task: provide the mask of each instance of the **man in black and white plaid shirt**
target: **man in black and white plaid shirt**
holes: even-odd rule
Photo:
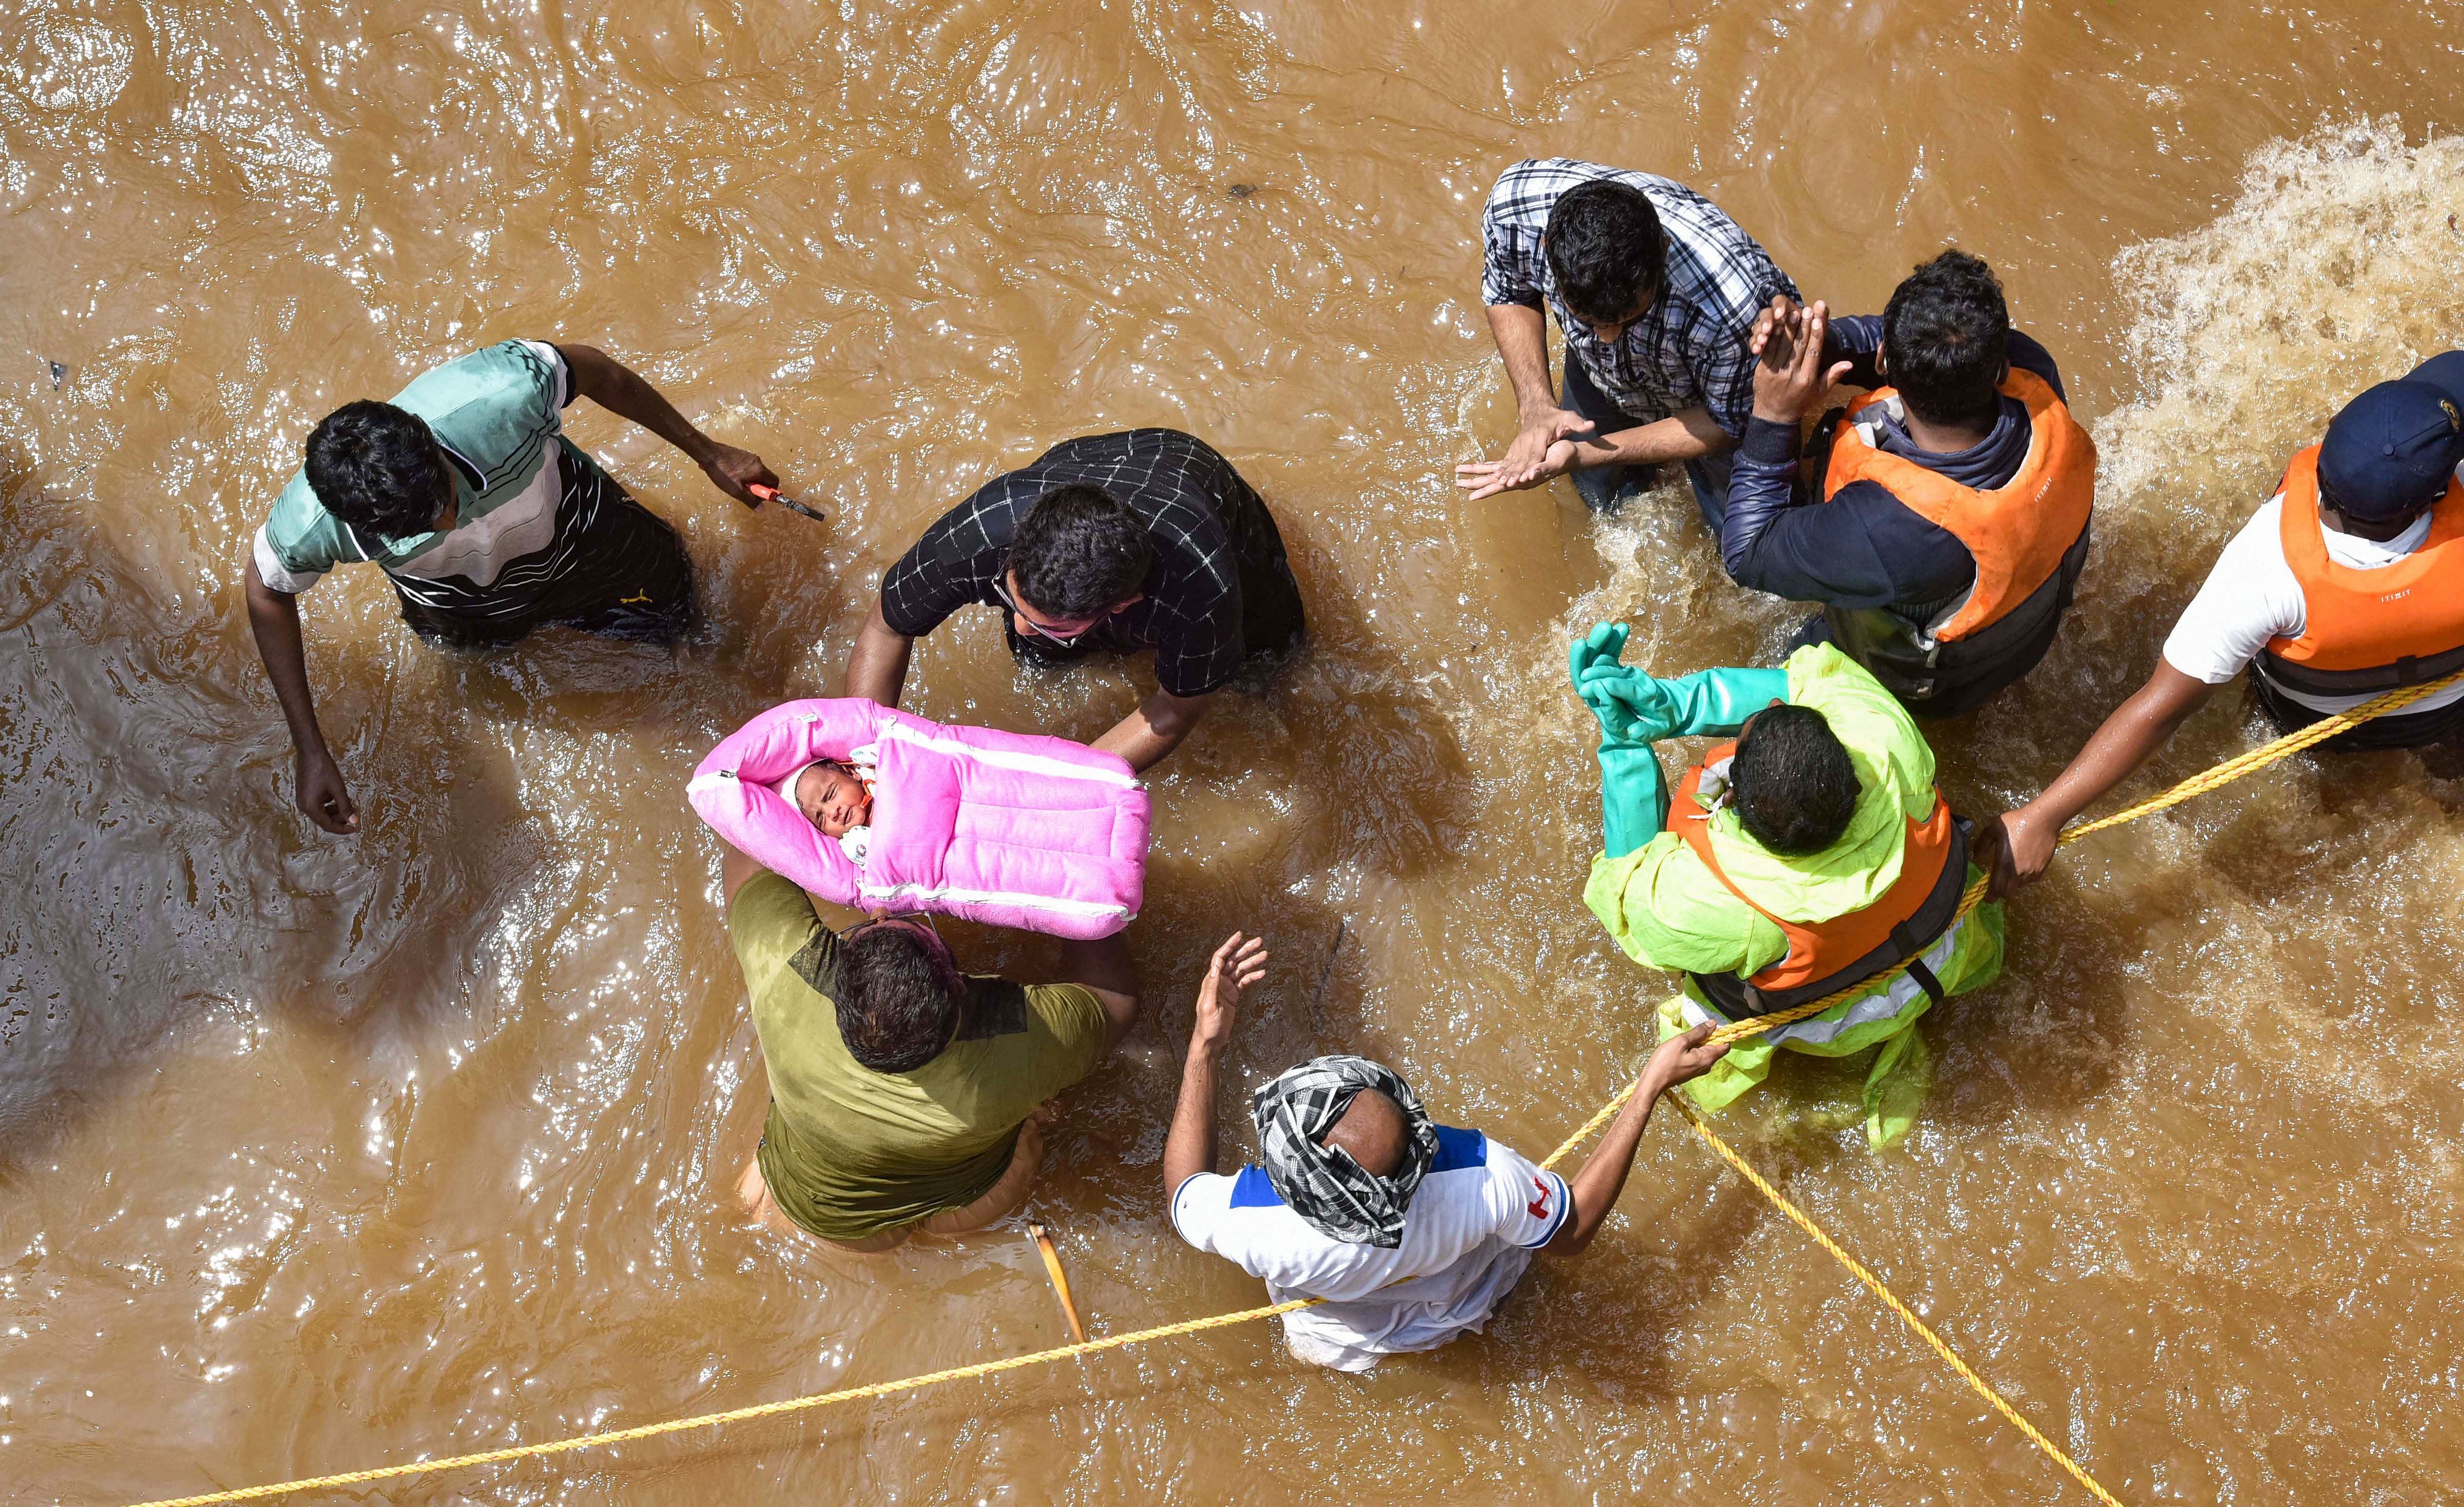
[[[1659,463],[1684,461],[1703,514],[1716,536],[1724,512],[1731,452],[1750,415],[1753,359],[1746,345],[1756,317],[1778,294],[1797,298],[1796,287],[1757,243],[1709,201],[1678,184],[1650,174],[1561,158],[1522,161],[1503,173],[1485,208],[1483,300],[1521,412],[1521,429],[1502,459],[1459,466],[1458,480],[1473,498],[1542,484],[1570,472],[1588,504],[1605,512],[1648,479]],[[1548,372],[1543,302],[1555,316],[1567,344],[1562,393],[1552,388]]]
[[[1023,469],[998,476],[938,520],[884,576],[879,598],[860,631],[850,661],[845,693],[896,706],[915,639],[930,633],[963,605],[979,602],[1001,609],[1011,652],[1023,663],[1058,666],[1094,652],[1154,652],[1158,689],[1094,744],[1144,770],[1170,753],[1194,726],[1214,693],[1236,677],[1248,658],[1284,649],[1303,636],[1305,616],[1280,535],[1263,501],[1224,457],[1201,441],[1175,429],[1152,428],[1067,440]]]

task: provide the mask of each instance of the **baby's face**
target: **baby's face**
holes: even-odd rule
[[[835,838],[869,822],[871,800],[861,782],[845,771],[827,763],[818,763],[803,770],[795,787],[798,808],[824,835]]]

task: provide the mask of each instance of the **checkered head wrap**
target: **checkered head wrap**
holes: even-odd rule
[[[1435,1126],[1411,1088],[1391,1068],[1354,1056],[1327,1056],[1296,1066],[1255,1091],[1252,1107],[1265,1168],[1277,1194],[1311,1227],[1335,1241],[1392,1249],[1401,1244],[1405,1210],[1433,1162],[1438,1145]],[[1393,1176],[1373,1176],[1342,1149],[1324,1146],[1323,1139],[1363,1089],[1380,1090],[1398,1106],[1406,1123],[1408,1139],[1403,1162]]]

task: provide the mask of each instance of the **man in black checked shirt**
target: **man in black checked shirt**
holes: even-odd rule
[[[971,601],[1001,609],[1010,650],[1023,664],[1057,666],[1097,651],[1127,654],[1154,649],[1158,688],[1095,743],[1142,772],[1165,756],[1190,732],[1211,698],[1251,659],[1296,644],[1306,626],[1299,594],[1277,527],[1259,495],[1211,446],[1176,429],[1149,428],[1065,441],[1022,470],[999,475],[935,522],[888,572],[851,654],[845,693],[896,706],[915,641]]]

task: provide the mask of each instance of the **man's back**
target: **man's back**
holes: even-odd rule
[[[453,533],[389,540],[358,534],[326,510],[301,469],[278,496],[253,545],[261,579],[280,590],[303,591],[335,564],[364,559],[408,577],[464,576],[482,583],[493,581],[503,562],[546,546],[554,535],[559,478],[548,469],[561,431],[560,410],[572,395],[562,355],[545,342],[508,340],[457,358],[419,375],[389,402],[425,421],[457,474],[457,520]]]
[[[838,940],[791,881],[764,873],[742,885],[729,910],[730,930],[744,974],[773,1097],[759,1160],[775,1200],[802,1228],[829,1239],[851,1240],[971,1202],[989,1190],[1008,1166],[1020,1125],[1038,1104],[1087,1075],[1104,1049],[1108,1023],[1096,995],[1079,985],[1021,986],[1000,978],[973,977],[957,1039],[934,1059],[907,1073],[881,1073],[859,1064],[845,1047],[827,988]]]
[[[1405,1212],[1402,1240],[1393,1249],[1336,1241],[1309,1225],[1278,1196],[1265,1169],[1252,1165],[1232,1175],[1207,1173],[1188,1178],[1176,1193],[1171,1211],[1174,1227],[1193,1246],[1225,1256],[1266,1282],[1277,1302],[1297,1297],[1326,1297],[1331,1302],[1286,1318],[1296,1355],[1343,1369],[1364,1369],[1380,1354],[1429,1348],[1481,1323],[1523,1272],[1531,1252],[1547,1244],[1566,1220],[1571,1205],[1565,1182],[1476,1130],[1438,1126],[1438,1153]]]
[[[1096,485],[1130,509],[1146,527],[1155,557],[1139,601],[1109,617],[1105,631],[1123,646],[1155,647],[1157,681],[1174,695],[1196,696],[1217,688],[1236,676],[1244,656],[1242,548],[1263,526],[1264,507],[1226,459],[1202,441],[1175,429],[1150,428],[1074,438],[1055,446],[1026,466],[995,477],[934,523],[882,579],[881,608],[886,625],[908,638],[928,635],[959,607],[974,603],[1006,608],[1002,577],[1019,522],[1047,491],[1069,484]]]

